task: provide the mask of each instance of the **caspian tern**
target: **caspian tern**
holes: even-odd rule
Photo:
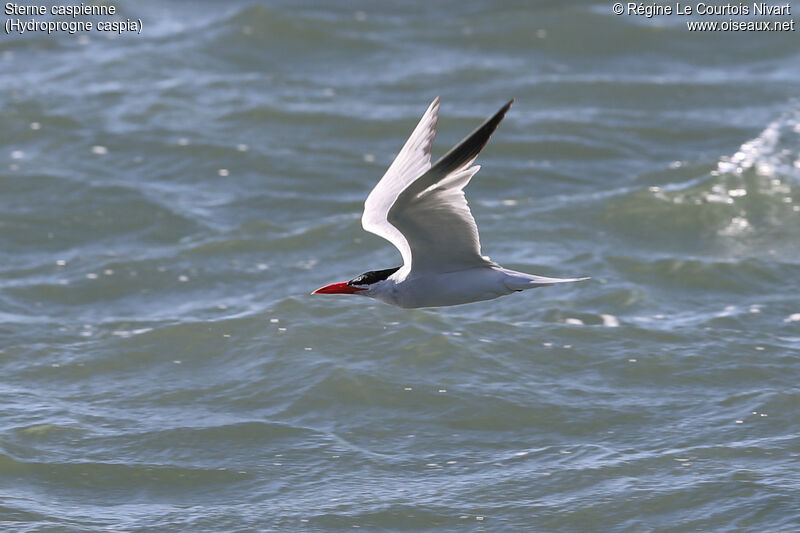
[[[405,308],[449,306],[491,299],[523,290],[560,283],[579,281],[589,278],[549,278],[506,269],[482,255],[477,226],[468,206],[463,190],[481,166],[472,164],[513,103],[513,99],[431,166],[431,150],[438,118],[439,97],[432,102],[409,138],[382,178],[367,197],[362,218],[362,228],[391,242],[400,252],[403,262],[401,267],[367,272],[349,281],[331,284],[315,290],[312,294],[357,294]]]

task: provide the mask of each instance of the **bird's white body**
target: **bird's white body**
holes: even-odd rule
[[[439,273],[402,277],[402,270],[383,281],[377,282],[369,286],[368,290],[356,293],[404,308],[436,307],[457,305],[491,299],[528,289],[574,280],[541,277],[506,269],[496,265],[489,265],[455,272]]]
[[[403,259],[403,267],[368,272],[349,281],[324,286],[313,293],[335,293],[358,294],[405,308],[449,306],[492,299],[518,291],[552,284],[577,281],[588,278],[548,278],[505,269],[482,254],[477,227],[462,190],[481,167],[472,164],[514,101],[509,102],[432,166],[430,158],[438,117],[439,100],[438,96],[432,103],[391,165],[367,198],[362,219],[364,229],[388,240],[398,249]]]

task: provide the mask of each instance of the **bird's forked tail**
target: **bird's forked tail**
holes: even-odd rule
[[[504,281],[507,287],[511,290],[517,291],[529,289],[556,284],[581,281],[590,279],[589,277],[571,278],[554,278],[535,275],[519,272],[507,269],[502,270],[507,276]]]

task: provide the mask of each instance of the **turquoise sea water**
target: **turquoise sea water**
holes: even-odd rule
[[[110,39],[100,33],[0,35],[0,520],[4,531],[584,531],[796,531],[800,525],[800,47],[797,33],[688,32],[683,18],[615,16],[609,2],[367,2],[117,2],[118,20],[142,19],[142,33]],[[483,167],[467,190],[486,254],[509,268],[545,275],[592,276],[592,281],[531,291],[488,302],[434,310],[402,310],[362,298],[309,296],[312,289],[371,270],[399,265],[399,253],[359,227],[362,203],[436,94],[442,97],[436,158],[513,96],[516,102],[479,160]]]

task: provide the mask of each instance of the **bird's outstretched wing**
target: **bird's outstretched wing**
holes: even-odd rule
[[[410,267],[412,260],[411,249],[403,234],[387,220],[388,213],[400,193],[411,183],[431,168],[431,148],[436,132],[436,126],[438,118],[439,100],[438,95],[430,105],[409,138],[384,175],[366,199],[362,220],[362,228],[384,238],[393,244],[400,252],[405,266]]]
[[[430,150],[435,132],[439,98],[433,102],[401,151],[366,201],[362,224],[365,229],[389,240],[400,250],[406,268],[410,268],[412,274],[425,271],[448,272],[493,264],[489,258],[481,255],[478,230],[462,190],[480,167],[471,166],[514,101],[509,102],[432,166],[430,162]]]

